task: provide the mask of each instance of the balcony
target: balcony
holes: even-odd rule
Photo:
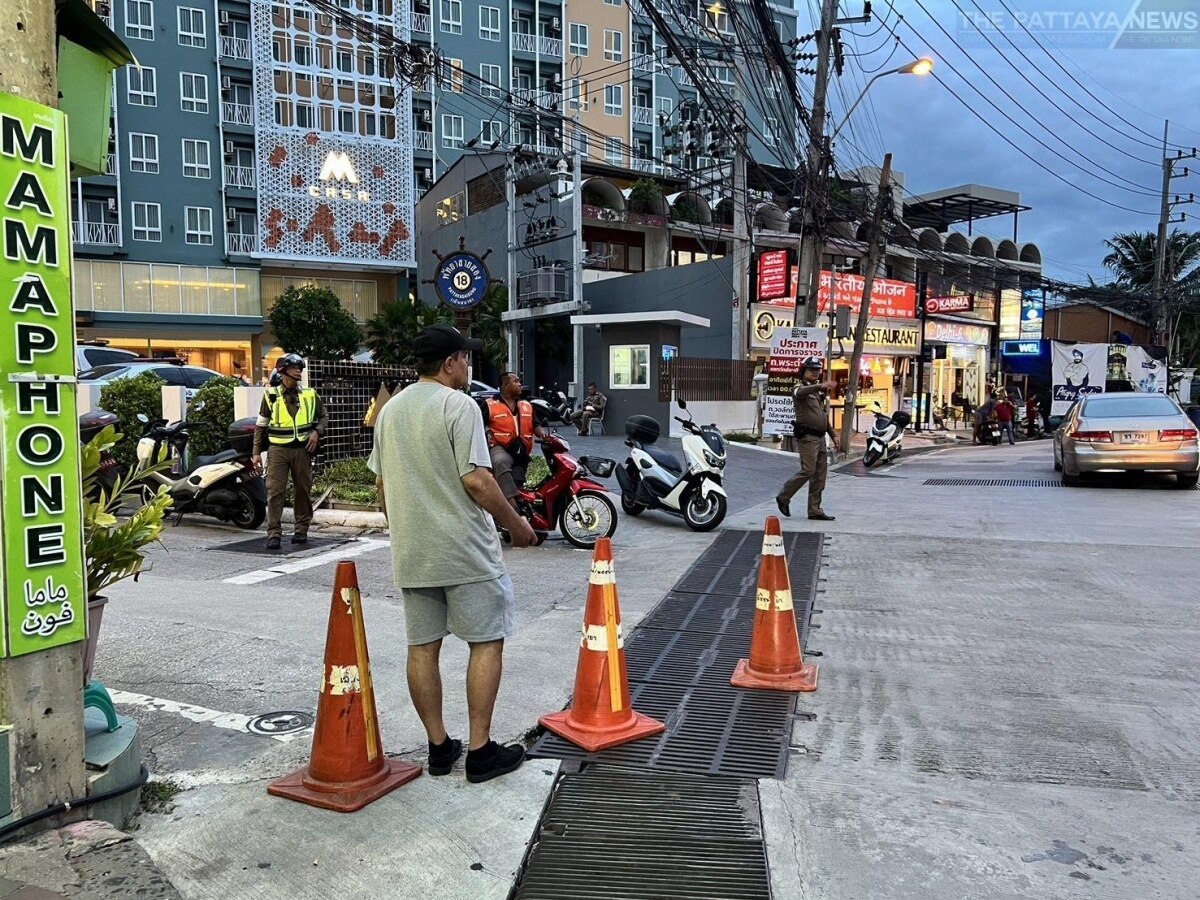
[[[249,61],[251,57],[251,47],[249,38],[242,38],[221,34],[219,38],[220,57],[227,59]]]
[[[115,153],[109,153],[106,157],[103,174],[107,176],[116,176],[118,172],[118,165],[117,158]]]
[[[563,155],[564,151],[561,147],[539,143],[536,146],[537,152],[542,155],[552,157],[557,157]]]
[[[419,93],[432,94],[434,89],[435,81],[434,76],[430,75],[421,81],[414,83],[413,90]]]
[[[645,106],[634,105],[632,108],[632,118],[633,124],[653,127],[654,122],[654,114],[652,108]]]
[[[538,36],[533,34],[513,31],[511,37],[511,45],[513,51],[529,53],[534,54],[538,53]]]
[[[417,129],[413,131],[413,149],[429,152],[433,152],[433,135],[432,131],[422,130]]]
[[[107,246],[119,246],[120,240],[120,223],[101,223],[82,221],[74,221],[72,225],[72,234],[74,243]]]
[[[253,127],[254,123],[253,107],[251,105],[227,101],[222,101],[222,120],[224,124],[238,126]]]
[[[541,56],[551,58],[561,59],[563,55],[563,44],[562,39],[544,36],[539,36],[538,43],[538,49]]]
[[[253,167],[224,165],[224,184],[226,188],[254,190],[256,186],[256,172]]]
[[[233,232],[226,232],[226,245],[227,253],[231,255],[249,255],[258,252],[258,234],[244,234]]]
[[[661,165],[650,159],[634,156],[631,162],[631,166],[634,170],[642,172],[651,173],[661,170]]]
[[[428,13],[411,12],[410,17],[410,29],[412,33],[431,34],[431,15]]]
[[[649,52],[641,53],[635,52],[632,58],[632,64],[635,72],[647,74],[652,74],[659,69],[658,62],[655,54]]]
[[[516,87],[512,91],[512,96],[529,104],[546,109],[561,109],[563,95],[559,92],[554,92],[529,88]]]
[[[674,79],[679,85],[687,87],[695,87],[694,82],[684,67],[677,65],[674,69]]]

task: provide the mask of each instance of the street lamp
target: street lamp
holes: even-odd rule
[[[921,57],[903,66],[890,70],[878,73],[869,80],[858,97],[850,107],[842,120],[834,130],[829,139],[833,140],[849,120],[850,116],[865,96],[872,85],[881,78],[895,74],[909,74],[921,76],[931,73],[934,67],[934,59],[927,57]]]

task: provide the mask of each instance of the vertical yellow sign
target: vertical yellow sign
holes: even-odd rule
[[[4,655],[19,656],[78,641],[85,637],[86,594],[81,504],[79,435],[74,382],[75,366],[66,118],[57,110],[0,92],[0,414],[0,539]]]

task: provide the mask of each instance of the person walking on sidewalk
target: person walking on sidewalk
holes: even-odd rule
[[[835,381],[820,381],[823,367],[819,358],[809,358],[804,362],[801,374],[801,383],[794,390],[795,425],[794,430],[801,466],[799,471],[785,482],[776,498],[779,510],[785,516],[790,516],[790,500],[807,482],[809,486],[808,503],[808,519],[832,522],[835,517],[825,513],[822,508],[822,496],[826,481],[828,468],[825,439],[828,434],[835,450],[840,450],[837,437],[828,421],[824,400],[835,387]]]
[[[1000,427],[1002,436],[1006,434],[1009,445],[1015,445],[1014,424],[1017,410],[1015,405],[1008,396],[1007,391],[1001,391],[994,407],[994,414]]]
[[[278,386],[268,388],[261,403],[253,443],[253,463],[259,467],[264,443],[269,443],[266,481],[268,496],[267,549],[279,549],[283,530],[281,523],[289,475],[292,481],[294,498],[294,522],[291,544],[306,544],[312,517],[312,458],[317,451],[320,439],[328,425],[328,418],[320,398],[314,389],[301,387],[300,382],[305,366],[303,358],[293,352],[282,357],[277,364]]]
[[[444,637],[452,633],[470,646],[466,677],[469,730],[466,778],[476,784],[516,770],[523,762],[525,750],[520,744],[501,746],[491,739],[491,720],[501,678],[504,641],[514,633],[515,592],[504,565],[496,524],[510,532],[514,547],[527,547],[537,540],[530,524],[510,506],[489,468],[492,464],[479,405],[462,389],[467,388],[469,351],[482,348],[481,340],[469,339],[448,324],[437,324],[424,329],[412,343],[420,380],[399,392],[379,411],[368,465],[376,475],[380,501],[389,524],[394,578],[404,605],[408,646],[407,678],[414,707],[427,732],[430,775],[447,775],[463,751],[462,741],[449,736],[444,723],[439,655]]]

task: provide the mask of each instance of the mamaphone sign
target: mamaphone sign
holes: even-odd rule
[[[0,245],[0,462],[4,475],[0,492],[4,654],[17,656],[77,641],[85,636],[86,598],[81,523],[79,437],[75,392],[74,316],[70,291],[71,255],[65,118],[59,111],[0,92]]]

